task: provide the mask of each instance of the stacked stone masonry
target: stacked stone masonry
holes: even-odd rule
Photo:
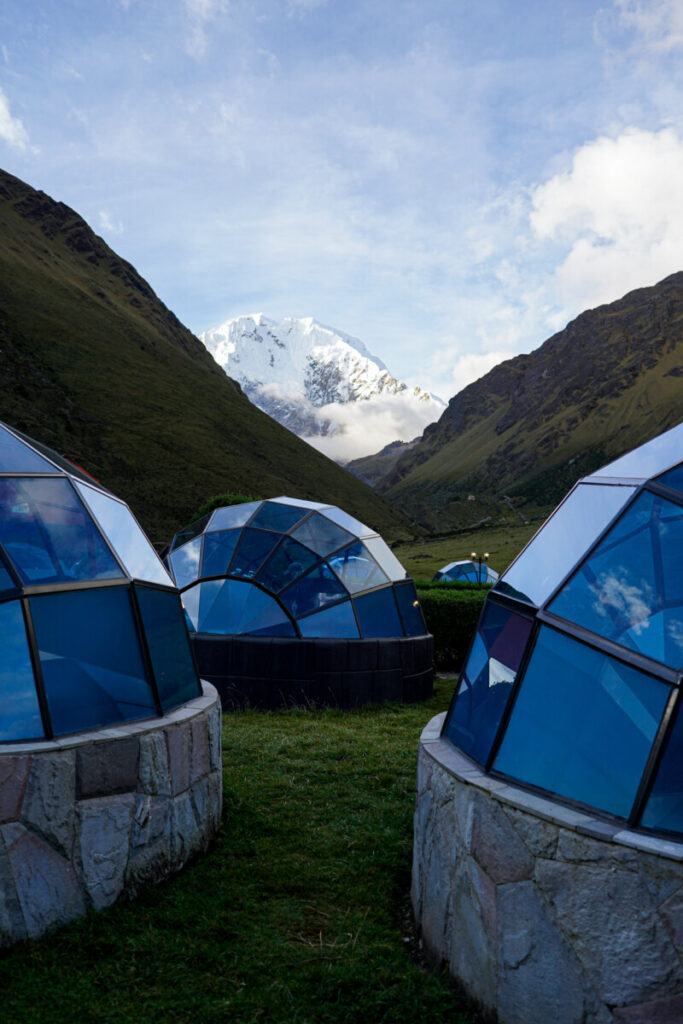
[[[5,946],[26,938],[35,938],[92,908],[102,909],[176,873],[196,854],[205,850],[220,826],[222,799],[220,700],[213,686],[203,683],[203,695],[164,717],[47,742],[0,747],[0,944]]]
[[[679,1024],[683,1021],[683,845],[632,832],[546,800],[488,776],[439,735],[444,715],[439,715],[425,728],[419,745],[412,887],[413,908],[425,951],[434,962],[444,964],[490,1019],[506,1024]]]

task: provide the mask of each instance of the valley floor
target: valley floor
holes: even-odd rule
[[[7,950],[0,958],[0,983],[3,993],[2,1018],[15,1024],[110,1024],[256,1022],[279,1024],[439,1024],[474,1024],[475,1019],[445,980],[423,971],[409,956],[414,944],[408,912],[416,754],[419,734],[429,718],[449,704],[454,681],[439,680],[432,700],[417,706],[387,705],[352,711],[243,712],[225,715],[223,724],[225,804],[223,831],[210,852],[172,881],[145,894],[139,901],[86,917],[44,940]]]
[[[535,517],[528,523],[486,526],[480,529],[431,538],[400,543],[393,545],[394,552],[411,577],[417,580],[430,580],[437,570],[450,562],[469,559],[471,552],[489,553],[488,564],[500,575],[541,526],[547,513]]]

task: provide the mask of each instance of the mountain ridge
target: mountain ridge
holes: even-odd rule
[[[453,525],[461,525],[461,515],[467,512],[466,492],[496,499],[512,496],[519,504],[554,505],[578,477],[683,419],[683,272],[679,272],[652,286],[635,290],[615,302],[582,313],[533,352],[503,362],[455,395],[438,421],[427,427],[415,447],[401,455],[377,487],[408,514],[420,517],[429,506]]]
[[[201,343],[157,297],[152,289],[131,264],[117,256],[76,212],[6,172],[0,170],[0,346],[4,373],[0,376],[0,418],[85,467],[129,503],[154,541],[165,542],[212,494],[237,490],[332,501],[392,537],[411,532],[405,518],[371,490],[254,407],[236,382],[226,376]]]

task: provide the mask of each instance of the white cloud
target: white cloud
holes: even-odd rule
[[[570,171],[558,174],[534,191],[530,226],[538,239],[558,242],[567,254],[553,274],[559,298],[570,313],[616,299],[632,289],[647,285],[683,268],[683,141],[672,128],[654,132],[630,127],[615,138],[601,137],[582,146],[575,152]]]
[[[105,232],[110,234],[119,235],[123,234],[124,230],[122,222],[119,220],[114,222],[107,211],[99,211],[99,218],[100,228]]]
[[[368,400],[342,404],[334,403],[318,408],[315,414],[322,420],[331,420],[339,427],[338,432],[330,436],[305,437],[309,444],[335,460],[344,463],[355,458],[376,453],[389,443],[399,439],[408,441],[421,434],[426,426],[441,414],[443,408],[432,402],[418,402],[401,394],[378,396]]]
[[[29,140],[28,135],[21,120],[11,115],[9,102],[4,92],[0,88],[0,138],[7,142],[10,147],[18,150],[25,151],[29,146]]]
[[[625,27],[633,29],[637,32],[646,46],[654,50],[668,52],[683,45],[683,5],[680,0],[615,0],[621,22]]]
[[[186,50],[188,54],[198,60],[202,60],[206,54],[208,46],[208,39],[206,29],[207,24],[229,9],[229,0],[184,0],[185,8],[190,24],[190,30],[185,42]]]

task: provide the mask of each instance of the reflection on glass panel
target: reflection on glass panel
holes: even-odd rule
[[[204,537],[204,547],[201,576],[225,575],[241,533],[238,529],[206,533]]]
[[[15,590],[18,588],[11,575],[2,563],[0,561],[0,593]]]
[[[656,476],[680,461],[683,448],[683,424],[680,424],[600,469],[592,475],[596,477],[615,477],[645,479]]]
[[[658,482],[682,493],[683,493],[683,462],[682,464],[672,469],[657,479]]]
[[[332,557],[329,561],[330,566],[352,594],[385,584],[389,580],[371,556],[364,544],[358,542],[345,549]]]
[[[536,605],[541,605],[553,591],[632,495],[634,487],[581,484],[574,489],[495,586],[495,590],[515,597],[520,596]]]
[[[50,714],[55,734],[70,733],[132,719],[153,716],[156,712],[151,688],[146,676],[128,587],[111,587],[106,589],[71,591],[31,598],[30,603]]]
[[[144,630],[160,701],[164,712],[201,695],[200,687],[191,653],[181,605],[178,595],[170,592],[138,587],[136,592]]]
[[[403,623],[405,634],[409,636],[426,634],[427,630],[414,584],[410,581],[396,585],[394,589],[397,602]]]
[[[88,504],[130,576],[139,579],[171,586],[172,581],[154,550],[126,505],[115,499],[87,485],[76,482],[76,486]]]
[[[445,724],[444,735],[480,764],[486,764],[513,686],[532,628],[532,621],[490,601],[485,606],[461,679],[457,695]]]
[[[237,633],[242,609],[253,587],[249,583],[230,580],[215,580],[201,583],[198,588],[199,592],[198,632],[202,632],[228,635]]]
[[[26,635],[23,613],[19,600],[0,604],[0,636],[2,640],[2,657],[0,661],[0,742],[18,740],[42,738],[44,733],[35,686],[34,677]]]
[[[350,601],[346,601],[299,620],[299,626],[302,636],[309,638],[359,638],[358,627]]]
[[[321,563],[300,580],[281,592],[280,597],[294,616],[304,615],[337,600],[347,597],[347,592],[326,563]]]
[[[197,520],[181,531],[174,537],[172,545],[172,551],[187,543],[200,534],[204,529],[209,520],[208,515]]]
[[[679,697],[678,705],[641,820],[641,824],[647,828],[666,830],[683,834],[683,716]]]
[[[311,517],[303,522],[297,529],[293,531],[292,536],[322,557],[348,543],[356,539],[348,532],[318,513],[314,513]]]
[[[249,527],[243,530],[239,544],[230,565],[230,574],[237,576],[242,576],[246,578],[252,578],[256,573],[277,543],[280,538],[276,535]]]
[[[517,779],[622,817],[628,816],[669,695],[669,687],[650,676],[543,626],[524,676],[494,768]]]
[[[356,597],[354,602],[362,636],[367,638],[376,637],[403,637],[403,630],[396,605],[392,587],[387,587],[376,591]]]
[[[317,556],[307,548],[288,537],[279,545],[258,573],[257,578],[262,585],[275,592],[279,591],[310,570],[317,562]]]
[[[381,537],[371,537],[364,542],[367,549],[374,558],[390,580],[395,581],[400,581],[405,579],[407,574],[405,569]]]
[[[178,588],[182,588],[198,578],[202,539],[201,535],[197,537],[173,551],[170,556],[170,561],[175,581]]]
[[[550,605],[550,610],[609,639],[676,668],[683,666],[683,508],[645,490],[628,509]]]
[[[261,503],[257,501],[218,508],[212,513],[208,528],[211,531],[223,530],[241,527],[246,524]]]
[[[240,634],[259,635],[296,635],[291,620],[283,609],[273,597],[255,586],[251,586],[250,591],[242,607],[237,630]]]
[[[340,509],[332,507],[324,510],[323,515],[330,520],[353,534],[357,537],[367,537],[376,535],[375,531]]]
[[[285,533],[307,514],[307,510],[280,503],[265,501],[250,524],[265,529],[269,529]]]
[[[198,631],[199,610],[199,606],[201,590],[201,585],[197,584],[183,592],[181,598],[185,612],[187,623],[187,627],[190,632],[194,632]]]
[[[0,480],[0,542],[23,580],[30,584],[92,580],[120,577],[124,575],[67,478],[42,478]]]
[[[19,440],[3,426],[0,426],[0,471],[7,472],[48,473],[56,472],[56,467],[45,460]]]

